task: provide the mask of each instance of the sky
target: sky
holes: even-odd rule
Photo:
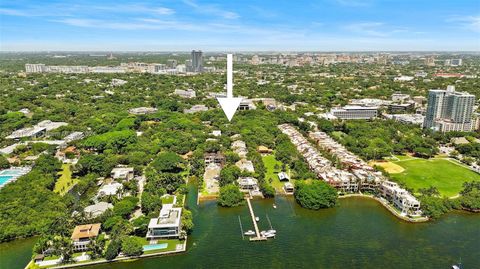
[[[480,51],[480,0],[321,0],[315,1],[293,0],[239,0],[235,1],[205,0],[126,1],[122,0],[88,1],[15,0],[11,1],[0,1],[0,51],[188,51],[196,48],[205,51]]]

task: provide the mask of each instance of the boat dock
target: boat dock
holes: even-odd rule
[[[256,236],[250,238],[250,241],[266,241],[267,239],[266,237],[261,235],[255,218],[254,212],[252,207],[251,202],[249,197],[246,197],[247,202],[250,213],[254,227]]]

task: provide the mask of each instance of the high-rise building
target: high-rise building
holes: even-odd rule
[[[198,73],[203,72],[203,55],[202,51],[198,50],[200,51],[193,50],[191,53],[191,61],[192,67],[191,71],[194,72]]]
[[[26,73],[42,73],[47,71],[46,68],[45,64],[25,64],[25,67]]]
[[[446,90],[434,89],[429,91],[427,109],[424,124],[424,128],[427,128],[442,132],[455,131],[470,131],[474,129],[474,124],[472,120],[473,108],[475,101],[475,96],[465,92],[456,92],[454,86],[448,86]]]
[[[428,66],[435,66],[435,56],[429,56],[425,58],[425,64]]]
[[[445,66],[457,67],[462,65],[462,59],[449,59],[445,60]]]

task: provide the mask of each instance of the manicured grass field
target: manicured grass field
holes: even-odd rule
[[[63,164],[62,167],[62,171],[58,173],[61,175],[60,177],[57,181],[54,188],[54,192],[56,192],[63,196],[65,194],[79,181],[76,179],[72,179],[72,174],[70,164]]]
[[[267,182],[271,177],[272,181],[271,185],[276,189],[280,191],[283,187],[284,183],[279,181],[277,173],[281,172],[282,162],[278,161],[273,154],[263,156],[262,159],[266,169],[265,178]],[[275,165],[277,165],[279,169],[275,169]],[[289,173],[288,169],[287,167],[287,173]]]
[[[442,195],[450,197],[457,195],[462,189],[463,183],[467,181],[480,180],[480,175],[472,171],[458,163],[442,158],[426,159],[422,159],[405,156],[402,156],[399,161],[393,161],[393,163],[399,165],[405,169],[405,171],[401,173],[393,173],[389,175],[396,181],[405,183],[408,187],[413,189],[416,191],[421,188],[426,188],[433,186],[437,188]]]
[[[391,174],[396,173],[400,173],[404,171],[405,169],[399,165],[389,161],[383,162],[377,161],[376,161],[368,163],[372,166],[379,166],[385,169],[385,171]]]

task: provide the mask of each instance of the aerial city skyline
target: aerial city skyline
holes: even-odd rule
[[[480,2],[476,0],[445,1],[423,0],[319,0],[279,1],[162,0],[158,1],[22,0],[0,2],[0,269],[125,269],[268,268],[385,269],[438,268],[463,269],[480,268],[479,255],[480,229]]]

